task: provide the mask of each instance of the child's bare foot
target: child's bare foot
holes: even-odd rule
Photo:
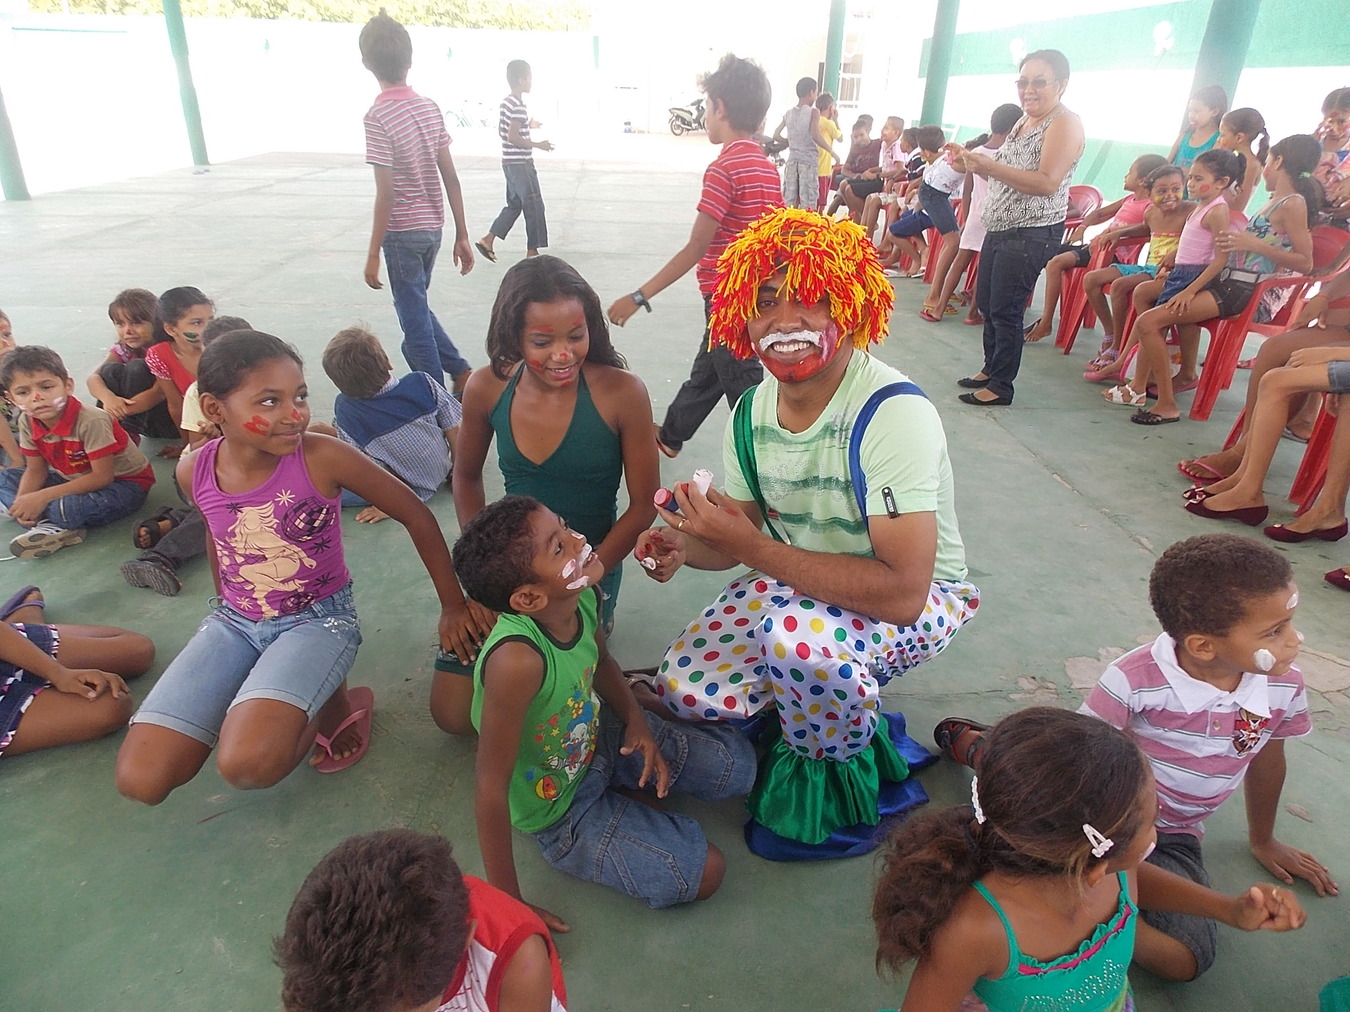
[[[177,459],[181,456],[185,449],[185,444],[181,443],[170,443],[159,450],[156,456],[166,459]]]
[[[1198,481],[1207,483],[1228,477],[1236,471],[1242,460],[1242,450],[1230,449],[1179,462],[1178,469],[1186,476]]]
[[[355,518],[356,522],[371,524],[376,523],[383,519],[388,518],[388,514],[376,507],[372,506],[368,506],[357,513]]]
[[[1024,340],[1029,343],[1040,341],[1051,334],[1051,326],[1042,316],[1024,330]]]

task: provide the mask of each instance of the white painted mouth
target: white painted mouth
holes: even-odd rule
[[[805,350],[809,347],[823,348],[824,332],[816,331],[798,331],[797,332],[770,334],[760,340],[759,349],[761,354],[773,349],[782,354],[795,354]]]

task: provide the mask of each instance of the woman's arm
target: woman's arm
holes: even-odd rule
[[[451,481],[457,519],[461,530],[485,507],[485,493],[482,475],[485,462],[494,434],[489,420],[491,411],[500,393],[501,385],[489,369],[478,369],[471,374],[463,393],[462,416],[456,441],[454,465]]]
[[[656,515],[653,499],[660,482],[658,451],[652,436],[653,414],[649,394],[643,382],[634,374],[619,370],[613,370],[607,398],[617,407],[617,429],[620,440],[624,475],[629,503],[596,550],[608,572],[619,566],[634,548],[640,535],[649,528]]]
[[[1045,129],[1040,163],[1034,171],[1017,169],[984,155],[967,152],[964,158],[967,169],[1000,181],[1014,189],[1030,195],[1049,196],[1057,191],[1074,164],[1081,157],[1084,146],[1084,134],[1081,119],[1075,114],[1066,110]]]

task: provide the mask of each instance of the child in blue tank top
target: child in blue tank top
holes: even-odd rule
[[[1287,930],[1300,927],[1306,917],[1290,891],[1263,883],[1215,908],[1208,890],[1143,861],[1155,844],[1156,786],[1146,757],[1124,733],[1089,716],[1038,706],[1005,717],[984,738],[971,803],[906,821],[889,839],[872,908],[878,939],[878,965],[895,971],[917,959],[901,1012],[957,1011],[972,990],[991,1012],[1044,1008],[1071,1008],[1085,1012],[1126,1012],[1134,1008],[1127,974],[1134,952],[1139,908],[1197,912],[1202,909],[1241,929]],[[1085,775],[1085,771],[1110,769],[1112,777]]]

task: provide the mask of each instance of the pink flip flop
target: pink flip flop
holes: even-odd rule
[[[1221,480],[1228,477],[1210,465],[1203,463],[1199,458],[1188,461],[1177,462],[1177,470],[1185,477],[1197,482],[1209,482]],[[1188,470],[1186,465],[1190,465],[1195,470]]]
[[[313,767],[320,773],[334,773],[347,769],[363,758],[368,748],[374,705],[373,691],[367,687],[348,689],[348,696],[352,709],[350,714],[340,723],[331,736],[316,735],[315,744],[328,755]],[[344,758],[334,757],[332,750],[332,742],[354,723],[361,738],[361,743],[355,752]]]

